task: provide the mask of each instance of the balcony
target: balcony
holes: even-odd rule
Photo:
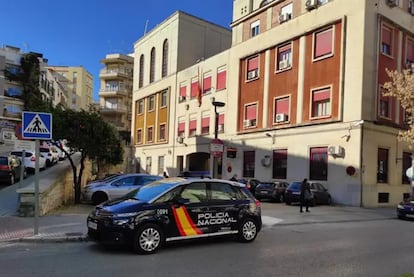
[[[110,88],[105,88],[100,90],[99,93],[99,97],[127,97],[131,95],[130,91],[124,88],[114,87]]]
[[[99,110],[101,114],[102,113],[106,114],[115,113],[120,114],[127,113],[128,109],[125,105],[112,104],[108,104],[104,106],[100,106]]]
[[[105,69],[107,68],[100,70],[100,71],[99,77],[102,79],[123,78],[128,78],[132,77],[132,74],[124,69]]]

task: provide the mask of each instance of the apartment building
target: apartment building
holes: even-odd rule
[[[57,74],[57,80],[61,83],[63,88],[68,91],[67,108],[75,110],[89,110],[90,106],[93,102],[93,77],[84,67],[80,66],[47,66],[46,68],[55,74]]]
[[[152,105],[144,95],[167,90],[170,103],[166,129],[168,139],[154,151],[153,145],[158,140],[148,140],[149,126],[144,124],[152,117],[147,109],[136,115],[132,131],[136,148],[136,156],[145,170],[152,173],[158,173],[160,166],[152,167],[152,158],[178,172],[185,170],[212,170],[213,163],[210,155],[211,131],[206,129],[207,122],[212,126],[211,114],[216,113],[211,100],[223,102],[225,106],[219,108],[219,114],[223,114],[222,127],[219,137],[224,142],[224,153],[218,164],[219,177],[228,179],[235,174],[243,178],[255,178],[266,181],[271,180],[300,181],[304,178],[320,182],[328,188],[335,203],[369,207],[393,206],[409,194],[411,187],[405,172],[411,165],[412,146],[397,139],[398,132],[406,127],[406,114],[396,99],[382,96],[381,87],[388,79],[385,68],[403,70],[413,62],[414,23],[413,19],[414,9],[412,1],[368,0],[234,0],[231,47],[206,59],[196,61],[172,72],[170,86],[157,86],[163,79],[140,87],[139,69],[134,74],[134,101],[145,100],[141,105]],[[211,84],[217,84],[218,74],[225,67],[225,89],[220,92],[215,90]],[[162,43],[161,31],[165,25],[161,24],[151,35],[153,44]],[[197,94],[197,87],[202,88],[204,83],[211,87],[211,93]],[[212,79],[204,81],[203,72],[211,72]],[[160,122],[155,112],[153,124],[157,129]],[[135,70],[140,65],[136,56]],[[141,131],[139,140],[139,126],[144,126]]]
[[[207,121],[207,112],[211,117],[211,103],[202,103],[197,100],[198,92],[201,88],[201,78],[211,79],[216,73],[217,67],[221,68],[226,65],[227,59],[226,55],[216,58],[214,67],[205,61],[231,46],[231,34],[230,30],[182,12],[178,11],[164,21],[137,41],[134,46],[134,68],[132,128],[131,135],[135,147],[136,169],[142,170],[156,174],[161,174],[165,171],[172,176],[179,174],[184,168],[190,166],[186,161],[191,156],[198,157],[203,156],[201,163],[208,167],[209,154],[204,153],[209,149],[206,144],[203,154],[196,148],[200,146],[194,133],[189,141],[183,137],[177,138],[178,120],[185,120],[179,124],[189,124],[191,118],[191,126],[200,124],[201,109],[205,110],[204,120]],[[211,87],[205,92],[211,97],[217,97]]]
[[[131,127],[132,91],[133,71],[134,59],[131,55],[115,54],[109,54],[100,62],[105,66],[100,72],[100,87],[99,94],[100,102],[99,109],[100,113],[104,119],[112,124],[120,131],[131,131]]]

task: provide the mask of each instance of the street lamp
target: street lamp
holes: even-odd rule
[[[215,117],[214,138],[217,139],[218,139],[218,134],[219,118],[219,114],[217,110],[217,107],[223,107],[225,106],[225,102],[213,101],[212,104],[214,107]],[[217,162],[217,157],[215,156],[213,156],[213,178],[217,178],[218,173]]]

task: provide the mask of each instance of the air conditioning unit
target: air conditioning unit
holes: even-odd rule
[[[179,96],[179,101],[181,102],[186,100],[186,97],[184,96]]]
[[[284,60],[279,61],[279,70],[281,70],[289,67],[290,65],[288,60],[286,59]]]
[[[306,8],[308,11],[313,9],[317,8],[319,4],[319,0],[307,0],[306,3]]]
[[[398,5],[398,0],[386,0],[387,5],[390,7],[394,7]]]
[[[282,113],[278,114],[276,114],[276,116],[275,121],[278,122],[282,122],[287,121],[287,115]]]
[[[328,148],[328,152],[330,155],[337,156],[341,156],[341,158],[344,154],[344,148],[338,145],[330,145]]]
[[[182,144],[184,140],[184,138],[180,136],[178,136],[177,139],[177,143]]]
[[[244,120],[244,127],[251,127],[253,124],[252,120]]]
[[[247,77],[247,79],[250,79],[248,80],[256,78],[258,74],[256,73],[259,71],[255,70],[253,71],[248,72]]]

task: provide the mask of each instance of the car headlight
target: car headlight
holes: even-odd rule
[[[135,212],[130,212],[132,213],[124,213],[114,214],[113,217],[132,217],[137,215],[139,213]]]
[[[397,207],[399,209],[404,209],[404,206],[400,204],[398,204]]]
[[[114,225],[123,225],[127,224],[131,222],[131,217],[133,217],[137,215],[139,213],[135,212],[130,212],[132,213],[125,213],[115,214],[113,215],[114,219],[112,221]]]

